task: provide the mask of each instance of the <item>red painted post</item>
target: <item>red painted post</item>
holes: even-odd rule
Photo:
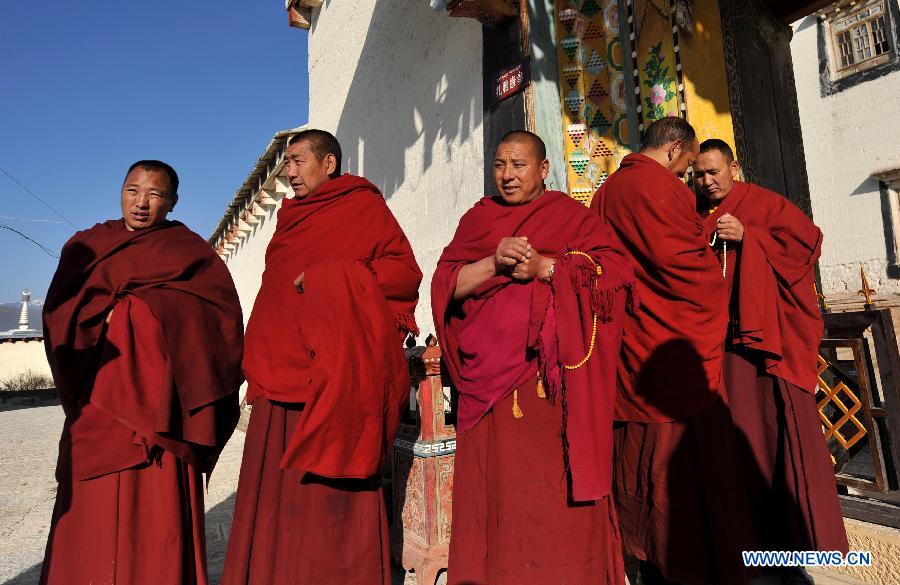
[[[417,388],[417,424],[402,424],[394,444],[392,473],[393,495],[392,557],[406,569],[415,571],[418,585],[433,585],[440,570],[446,568],[450,535],[455,444],[455,428],[446,422],[446,415],[449,410],[449,396],[445,397],[444,391],[445,381],[441,374],[441,352],[435,339],[430,336],[425,350],[418,365],[419,372],[424,365],[424,374]]]

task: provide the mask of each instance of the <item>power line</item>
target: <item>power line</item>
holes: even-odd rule
[[[78,230],[77,226],[41,198],[26,186],[1,167],[0,170],[8,177],[23,189],[71,226]]]
[[[50,256],[54,258],[59,258],[59,255],[50,249],[20,231],[5,224],[0,223],[0,228],[9,230],[15,233],[24,239],[36,245],[43,251]]]
[[[66,222],[49,219],[38,219],[22,218],[0,215],[0,219],[3,219],[13,221],[37,222],[42,223],[63,224]]]

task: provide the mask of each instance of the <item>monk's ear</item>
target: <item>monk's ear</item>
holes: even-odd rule
[[[541,164],[541,172],[542,180],[544,180],[549,176],[550,163],[548,159],[544,159]]]
[[[178,201],[178,194],[176,193],[172,195],[171,199],[171,203],[169,209],[170,212],[174,209]]]
[[[329,177],[335,173],[337,166],[337,161],[335,155],[329,152],[325,157],[326,169],[326,173]]]
[[[737,160],[733,160],[729,166],[729,170],[731,174],[732,178],[740,180],[741,176],[741,168],[739,163]]]
[[[672,142],[668,150],[668,160],[672,161],[678,158],[683,151],[684,143],[682,140],[678,139]],[[676,149],[679,149],[679,155],[674,154]]]

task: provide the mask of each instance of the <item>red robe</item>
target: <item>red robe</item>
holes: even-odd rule
[[[618,379],[617,419],[623,421],[615,430],[614,490],[626,552],[656,566],[667,580],[688,583],[740,583],[747,579],[740,554],[752,541],[738,447],[739,438],[732,425],[724,395],[721,368],[727,322],[727,288],[704,221],[696,211],[696,198],[683,182],[649,157],[636,153],[625,157],[619,170],[608,179],[593,198],[592,208],[608,223],[625,250],[635,272],[641,303],[637,313],[627,316]]]
[[[591,206],[612,228],[632,261],[641,303],[640,310],[626,318],[624,343],[618,369],[617,419],[626,421],[661,422],[682,419],[705,410],[720,397],[722,345],[727,323],[726,289],[715,253],[708,247],[707,228],[695,209],[695,197],[679,178],[651,159],[641,154],[631,154],[624,159],[619,170],[597,192]],[[672,372],[677,370],[680,384],[670,384]]]
[[[818,348],[824,328],[814,289],[814,268],[821,251],[822,234],[812,221],[789,201],[778,194],[748,183],[737,183],[706,221],[712,230],[719,218],[729,212],[745,225],[742,243],[728,245],[726,265],[731,300],[732,324],[729,342],[731,349],[725,356],[725,379],[734,423],[747,439],[746,460],[755,461],[759,471],[748,478],[754,519],[759,526],[760,550],[847,550],[848,545],[836,490],[833,467],[823,434],[814,396],[816,390]]]
[[[814,267],[821,251],[822,233],[807,216],[781,195],[752,184],[737,182],[729,194],[706,220],[708,230],[714,231],[718,219],[728,213],[738,218],[744,225],[743,241],[738,245],[729,245],[726,273],[729,297],[736,300],[732,319],[736,324],[731,333],[732,342],[760,353],[766,371],[812,393],[816,392],[818,346],[823,334],[823,322],[814,290]],[[737,274],[738,283],[736,297],[732,291]]]
[[[211,472],[220,451],[236,426],[238,414],[237,391],[241,381],[242,318],[237,295],[228,270],[204,240],[176,221],[144,230],[127,231],[122,220],[109,221],[75,235],[65,246],[44,307],[44,328],[47,353],[66,418],[56,474],[60,484],[41,583],[107,582],[112,583],[206,583],[201,472]],[[104,320],[115,309],[108,327]]]
[[[448,583],[543,583],[555,581],[619,583],[622,577],[617,527],[608,496],[610,492],[614,374],[621,337],[621,321],[629,301],[633,276],[619,250],[611,244],[610,233],[583,206],[559,192],[548,192],[526,205],[508,206],[498,198],[482,198],[461,220],[453,240],[443,252],[431,285],[435,323],[447,368],[459,394],[452,531]],[[452,300],[461,268],[494,254],[502,237],[525,235],[538,253],[557,259],[551,285],[536,281],[521,284],[502,274],[488,280],[462,303]],[[536,380],[539,368],[549,401],[537,398]],[[579,255],[566,255],[570,251],[584,252],[603,268],[599,277],[592,262]],[[583,367],[563,370],[562,364],[576,364],[591,352]],[[518,420],[513,415],[514,401],[525,414]],[[594,314],[597,322],[596,342],[592,345]],[[571,500],[592,503],[575,506]]]
[[[347,174],[327,182],[306,198],[285,200],[279,213],[276,231],[266,253],[266,267],[247,330],[243,368],[249,383],[248,400],[252,406],[231,534],[222,581],[223,585],[254,583],[313,583],[370,584],[390,581],[387,522],[379,474],[395,435],[410,382],[401,342],[406,332],[416,330],[413,316],[421,275],[409,243],[376,187],[362,177]],[[299,294],[292,283],[301,272],[305,274],[304,292]]]

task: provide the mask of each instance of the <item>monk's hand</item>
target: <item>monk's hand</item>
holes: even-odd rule
[[[510,275],[514,280],[525,281],[529,281],[540,278],[540,279],[549,280],[549,268],[552,263],[552,259],[541,255],[533,250],[532,256],[517,264]]]
[[[105,322],[108,325],[110,322],[114,312],[115,308],[114,306],[110,311],[106,317]]]
[[[717,220],[717,232],[719,239],[726,241],[741,242],[744,234],[744,226],[736,217],[726,213]]]
[[[304,291],[305,272],[303,272],[294,280],[293,284],[299,293],[303,293]]]
[[[506,237],[501,240],[497,248],[494,258],[497,273],[511,272],[518,264],[527,260],[532,257],[532,249],[526,237]]]

